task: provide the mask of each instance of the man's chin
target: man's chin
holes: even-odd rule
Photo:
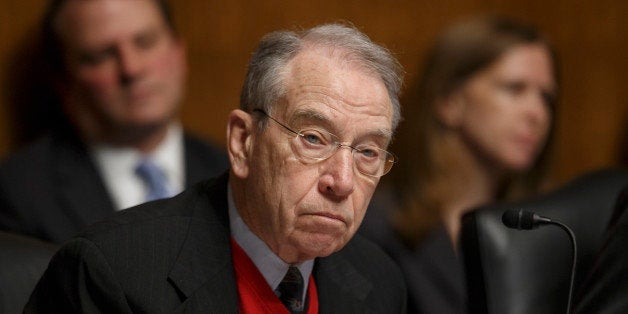
[[[298,247],[301,253],[309,257],[308,259],[319,257],[325,257],[330,255],[341,249],[346,243],[344,240],[344,236],[316,233],[308,234],[308,236],[304,239],[300,239]]]

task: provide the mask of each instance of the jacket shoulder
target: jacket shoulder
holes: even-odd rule
[[[14,179],[16,178],[23,177],[25,173],[41,173],[41,171],[48,168],[53,152],[53,145],[51,137],[43,137],[35,142],[18,150],[4,158],[0,164],[0,178]]]

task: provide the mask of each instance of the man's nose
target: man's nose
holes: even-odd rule
[[[322,176],[319,182],[319,188],[323,194],[332,195],[339,198],[344,198],[351,194],[354,190],[355,168],[353,156],[353,148],[346,146],[341,146],[332,156],[323,163],[323,171]]]
[[[127,82],[131,81],[140,74],[143,70],[146,60],[138,50],[133,47],[120,47],[118,50],[118,63],[120,74],[123,81]]]

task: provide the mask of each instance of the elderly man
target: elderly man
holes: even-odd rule
[[[395,160],[394,155],[386,151],[400,116],[398,95],[401,83],[400,66],[390,54],[354,28],[340,25],[323,25],[301,33],[279,32],[266,36],[251,60],[241,96],[241,108],[229,114],[227,142],[232,171],[218,179],[202,183],[173,198],[149,203],[126,211],[107,221],[95,225],[65,245],[53,259],[26,307],[26,312],[168,312],[257,313],[400,313],[405,312],[406,294],[402,276],[393,262],[373,244],[354,234],[362,221],[369,201],[380,178],[389,171]]]
[[[12,156],[0,166],[0,228],[60,243],[72,237],[86,226],[111,215],[116,211],[153,199],[177,194],[185,187],[220,174],[229,167],[226,154],[183,131],[178,119],[187,70],[185,45],[176,32],[165,0],[50,0],[43,25],[46,59],[51,68],[66,121],[47,136]]]

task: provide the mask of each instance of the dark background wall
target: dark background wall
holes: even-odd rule
[[[439,31],[451,23],[471,15],[485,13],[502,13],[535,24],[549,36],[557,48],[561,64],[561,99],[558,109],[556,148],[552,173],[557,182],[563,182],[584,171],[620,163],[620,152],[625,151],[628,114],[628,2],[620,0],[583,1],[573,0],[512,0],[508,1],[472,0],[467,1],[395,0],[380,0],[254,1],[234,0],[226,1],[187,0],[172,1],[177,23],[188,47],[190,71],[188,91],[182,114],[185,125],[202,136],[224,145],[226,114],[237,106],[239,91],[249,56],[262,35],[275,29],[307,27],[326,22],[349,21],[365,32],[375,41],[383,44],[395,52],[406,69],[407,86],[411,86],[420,72],[425,51]],[[28,52],[28,40],[41,16],[45,0],[2,0],[0,4],[0,157],[13,150],[20,127],[7,108],[16,100],[12,91],[16,65],[20,55]],[[21,71],[28,79],[37,80],[36,74]],[[16,68],[28,68],[23,63]]]

